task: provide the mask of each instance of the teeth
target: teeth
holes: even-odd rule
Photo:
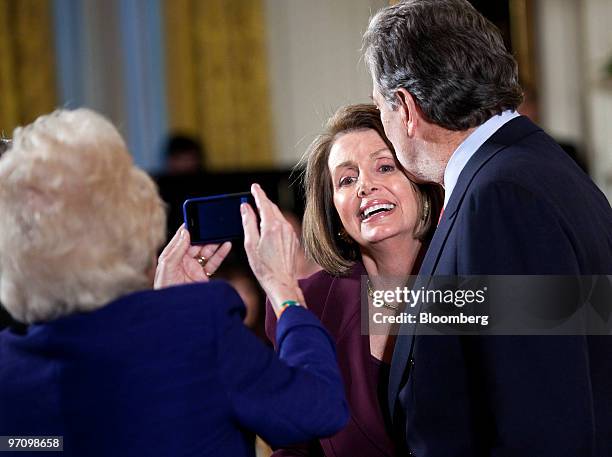
[[[393,204],[378,204],[373,206],[372,206],[365,209],[362,214],[363,214],[363,219],[366,219],[373,213],[380,210],[390,210],[394,208],[396,206]]]

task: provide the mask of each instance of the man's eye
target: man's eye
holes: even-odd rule
[[[344,186],[352,184],[355,180],[357,178],[353,177],[342,177],[339,183],[340,186]]]
[[[396,169],[395,168],[395,167],[391,165],[383,165],[379,167],[379,171],[383,172],[384,173],[390,172]]]

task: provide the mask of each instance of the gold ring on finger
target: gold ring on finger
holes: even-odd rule
[[[203,269],[208,261],[208,258],[207,258],[203,256],[200,256],[198,257],[195,258]]]

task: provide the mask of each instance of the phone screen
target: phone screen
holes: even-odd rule
[[[242,238],[244,235],[240,211],[240,203],[251,203],[254,208],[251,193],[244,193],[232,194],[190,199],[183,204],[185,224],[189,231],[192,244],[204,244]]]

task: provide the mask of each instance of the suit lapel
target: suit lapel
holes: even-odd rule
[[[441,220],[428,249],[419,273],[415,288],[426,287],[429,282],[429,277],[435,274],[442,253],[449,235],[454,225],[458,211],[470,185],[482,167],[498,153],[507,146],[515,143],[526,136],[540,130],[537,126],[524,116],[520,116],[509,121],[490,137],[474,154],[461,172],[456,185],[445,209]],[[392,361],[390,373],[388,396],[390,415],[394,418],[395,403],[403,380],[407,375],[408,362],[411,356],[416,326],[404,324],[396,341]],[[422,303],[418,303],[415,309],[420,310]],[[458,273],[445,271],[444,274]]]

